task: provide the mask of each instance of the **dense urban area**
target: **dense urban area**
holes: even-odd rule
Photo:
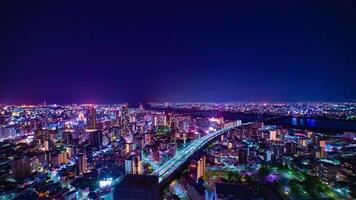
[[[301,102],[297,103],[219,103],[154,103],[150,104],[154,107],[167,108],[194,109],[203,110],[215,110],[231,112],[251,114],[262,114],[267,115],[286,116],[290,116],[299,117],[297,116],[308,117],[329,119],[348,120],[356,120],[356,103],[350,103],[346,102],[342,103],[318,102]]]
[[[319,103],[238,103],[215,104],[209,103],[159,103],[132,105],[125,104],[111,105],[20,105],[0,105],[0,199],[101,199],[105,200],[118,199],[258,199],[356,199],[356,131],[346,127],[335,129],[318,129],[318,120],[341,121],[349,123],[356,119],[356,103]],[[278,123],[279,117],[288,117],[292,125],[301,120],[311,127],[288,126]],[[234,113],[247,114],[248,118],[230,116],[225,113]],[[251,114],[255,115],[255,119],[251,119]]]

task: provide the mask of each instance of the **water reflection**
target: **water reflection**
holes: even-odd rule
[[[291,124],[295,126],[299,125],[298,124],[298,119],[296,117],[292,117],[291,120]]]
[[[334,130],[343,131],[356,131],[356,121],[349,121],[335,120],[321,119],[307,118],[289,117],[291,118],[286,118],[282,120],[277,120],[273,122],[269,122],[271,123],[279,125],[289,125],[302,128],[317,128]]]
[[[314,119],[308,118],[307,121],[307,125],[310,127],[315,127],[316,125],[316,120]]]

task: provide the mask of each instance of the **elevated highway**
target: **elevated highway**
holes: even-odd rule
[[[221,135],[230,131],[236,128],[243,126],[251,125],[252,124],[250,121],[249,123],[239,124],[212,132],[198,139],[193,141],[190,145],[175,155],[175,156],[159,167],[153,172],[152,171],[152,175],[155,175],[159,177],[159,183],[165,185],[174,174],[178,172],[181,167],[182,166],[187,163],[193,155],[197,152],[201,150],[208,144]]]

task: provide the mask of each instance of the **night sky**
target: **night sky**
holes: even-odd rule
[[[283,101],[356,101],[356,1],[351,0],[333,1],[267,1],[261,2],[232,0],[228,1],[154,1],[154,3],[133,1],[129,4],[125,3],[105,4],[101,1],[90,3],[86,1],[69,1],[65,4],[56,4],[51,1],[0,1],[0,103],[72,103],[173,102],[227,102],[252,101],[256,102]]]

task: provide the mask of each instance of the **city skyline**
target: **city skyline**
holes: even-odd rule
[[[216,4],[211,2],[185,4],[161,2],[153,3],[143,2],[138,6],[132,3],[98,4],[89,4],[73,3],[69,6],[62,4],[53,5],[48,2],[37,3],[25,2],[19,7],[15,2],[1,2],[3,30],[0,34],[0,67],[2,76],[0,80],[0,103],[9,104],[31,103],[36,104],[44,102],[63,104],[67,103],[172,102],[212,102],[251,101],[263,102],[278,101],[355,101],[355,57],[356,53],[355,4],[351,1],[336,2],[328,1],[314,1],[285,2],[281,1],[277,3],[229,2]]]
[[[353,199],[356,194],[355,180],[356,116],[356,104],[344,103],[337,104],[323,103],[289,104],[208,104],[201,103],[181,104],[156,103],[145,106],[131,107],[126,104],[106,105],[75,105],[0,106],[0,145],[2,165],[0,178],[2,183],[1,197],[7,199],[64,199],[68,200],[89,199],[119,200],[124,199],[145,199],[149,200],[162,199],[172,200],[185,199],[222,199],[233,196],[239,199],[323,199]]]
[[[59,1],[0,1],[0,199],[17,200],[223,200],[229,199],[264,200],[356,199],[356,0],[276,1],[206,1]]]

